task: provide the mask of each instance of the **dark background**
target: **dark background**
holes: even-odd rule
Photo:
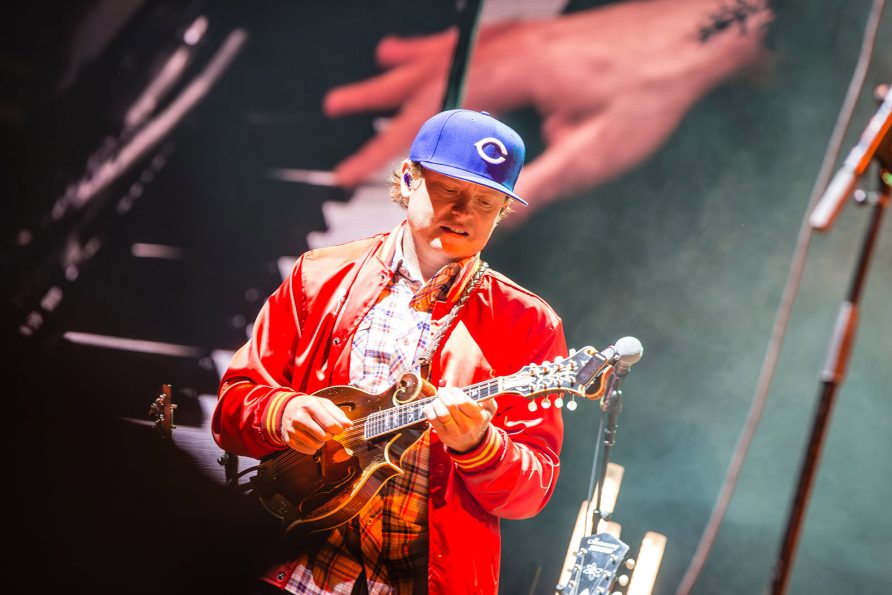
[[[205,471],[216,466],[201,395],[215,395],[218,373],[213,354],[237,349],[263,299],[280,282],[277,261],[307,250],[307,233],[326,230],[323,202],[348,202],[350,191],[270,180],[264,173],[270,166],[328,170],[373,134],[373,115],[327,120],[319,107],[328,88],[375,74],[374,47],[383,34],[436,32],[455,21],[451,3],[349,2],[260,3],[86,2],[22,5],[6,17],[2,52],[4,165],[0,228],[4,330],[16,357],[8,360],[20,420],[6,453],[23,461],[15,470],[30,478],[29,449],[78,451],[74,490],[104,498],[112,491],[135,488],[134,502],[157,498],[178,512],[164,539],[175,540],[199,526],[208,539],[242,541],[264,535],[243,528],[221,537],[209,531],[211,514],[180,505],[210,489],[178,460],[172,472],[109,461],[109,453],[134,448],[134,462],[155,461],[154,440],[147,433],[121,440],[117,418],[143,418],[161,383],[174,385],[179,435]],[[634,554],[645,531],[663,532],[669,541],[654,593],[674,592],[710,513],[750,402],[806,203],[857,56],[869,1],[780,2],[771,37],[776,60],[760,79],[726,83],[700,102],[658,154],[616,181],[543,209],[520,228],[499,231],[484,255],[491,265],[547,299],[564,319],[569,344],[603,346],[626,334],[641,338],[646,355],[629,376],[614,460],[626,468],[615,516]],[[892,589],[890,500],[892,436],[892,241],[886,220],[867,286],[853,358],[833,419],[790,586],[793,593],[886,592]],[[839,300],[844,296],[868,212],[849,206],[829,236],[816,236],[765,416],[721,533],[695,593],[757,593],[767,584],[815,403],[819,371]],[[194,50],[184,80],[198,74],[232,29],[244,29],[248,41],[206,97],[156,146],[87,205],[59,210],[68,187],[133,135],[121,124],[124,114],[199,14],[207,16],[210,28]],[[567,415],[561,481],[547,509],[534,520],[504,523],[502,593],[551,593],[581,499],[585,498],[597,422],[597,407],[584,405]],[[140,522],[105,523],[76,535],[44,521],[20,527],[23,538],[75,544],[98,564],[113,549],[118,565],[159,537]],[[887,11],[870,74],[843,151],[851,147],[876,107],[869,90],[892,77],[891,21]],[[172,356],[84,346],[65,339],[72,331],[190,346],[190,356]],[[130,247],[138,241],[180,248],[174,259],[135,258]],[[37,510],[34,484],[19,481],[14,493],[26,510]],[[176,480],[178,496],[146,494],[144,483]],[[536,130],[532,113],[506,115],[520,129]]]

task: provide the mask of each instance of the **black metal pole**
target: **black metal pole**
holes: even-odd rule
[[[598,469],[596,486],[593,493],[591,484],[589,489],[590,497],[594,499],[590,504],[589,510],[591,515],[592,529],[593,534],[597,534],[600,521],[606,517],[602,514],[601,505],[601,500],[604,487],[611,448],[615,443],[618,417],[622,409],[622,394],[621,387],[625,378],[630,373],[630,366],[641,358],[639,353],[633,362],[620,361],[616,364],[600,406],[601,414],[598,439],[596,443],[593,475],[595,480],[594,469]]]
[[[599,406],[600,414],[600,419],[595,442],[590,479],[586,497],[588,504],[587,514],[592,514],[596,506],[594,502],[596,491],[596,487],[599,483],[602,453],[601,455],[602,443],[602,436],[604,436],[606,416],[603,410]],[[593,530],[597,531],[597,520],[593,519]]]
[[[464,99],[464,91],[467,69],[476,35],[483,0],[465,0],[459,5],[458,35],[453,54],[442,106],[443,111],[461,107]]]
[[[787,592],[793,563],[817,469],[828,426],[839,388],[843,381],[857,330],[858,309],[873,251],[875,247],[883,214],[889,203],[890,197],[889,171],[881,168],[879,188],[847,297],[841,304],[821,378],[820,396],[803,462],[800,469],[796,491],[791,505],[782,543],[774,569],[770,590],[771,595],[781,595]]]
[[[592,495],[594,501],[591,508],[592,534],[597,534],[600,521],[605,518],[601,509],[601,500],[606,479],[606,475],[611,450],[615,442],[618,416],[622,409],[621,390],[617,389],[611,389],[604,399],[600,428],[603,439],[600,449],[596,448],[596,461],[598,465],[597,481],[595,490]]]

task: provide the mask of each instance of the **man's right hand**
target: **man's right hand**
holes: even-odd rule
[[[345,413],[330,400],[312,395],[300,395],[290,400],[286,406],[282,417],[281,434],[282,438],[290,448],[305,454],[313,454],[327,441],[348,429],[353,425]]]

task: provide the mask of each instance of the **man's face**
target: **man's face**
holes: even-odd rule
[[[419,255],[437,259],[445,262],[458,260],[480,252],[488,241],[498,220],[499,213],[506,203],[506,194],[480,185],[449,177],[430,170],[425,170],[421,180],[413,180],[409,191],[407,220]]]

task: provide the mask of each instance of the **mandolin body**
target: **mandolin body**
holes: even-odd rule
[[[424,428],[417,425],[367,440],[363,435],[365,419],[370,415],[433,394],[433,387],[415,374],[406,374],[382,394],[371,394],[350,386],[334,386],[315,392],[315,396],[327,398],[340,407],[354,423],[354,432],[348,431],[328,441],[314,455],[306,455],[290,449],[266,458],[260,464],[252,481],[254,493],[269,512],[282,519],[286,531],[300,535],[322,532],[338,527],[355,517],[382,488],[387,481],[403,472],[400,464],[403,453],[421,438]]]

